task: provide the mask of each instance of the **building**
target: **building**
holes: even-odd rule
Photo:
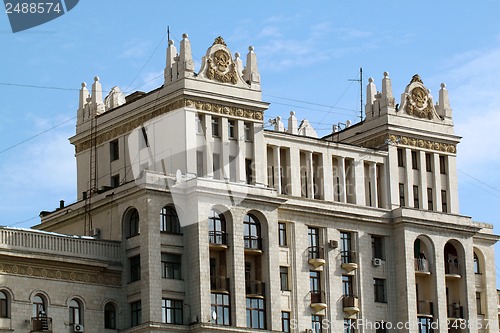
[[[179,54],[171,40],[167,48],[164,86],[147,93],[136,92],[126,97],[116,86],[103,100],[101,83],[96,76],[90,92],[82,83],[75,136],[70,139],[76,150],[78,201],[51,212],[42,212],[37,230],[0,229],[0,331],[107,332],[248,332],[256,330],[295,332],[498,332],[498,317],[494,245],[498,239],[491,226],[460,215],[456,171],[457,145],[460,139],[454,132],[448,92],[442,83],[437,104],[417,74],[413,77],[398,101],[393,95],[390,77],[385,72],[380,93],[370,78],[367,89],[366,118],[362,123],[336,125],[331,134],[320,139],[307,119],[299,122],[293,111],[285,123],[278,117],[272,121],[272,129],[265,129],[264,114],[269,105],[262,100],[256,54],[251,46],[244,63],[237,52],[233,58],[224,40],[219,36],[209,48],[196,74],[188,36],[183,34]]]

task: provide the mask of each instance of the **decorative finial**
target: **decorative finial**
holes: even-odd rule
[[[384,78],[388,78],[389,77],[389,73],[386,71],[383,73],[384,77]]]
[[[253,46],[249,46],[248,48],[250,52],[253,52],[254,51],[254,47]]]
[[[218,44],[222,45],[227,46],[224,40],[221,36],[218,36],[215,40],[213,44],[214,45]]]
[[[174,43],[174,41],[173,40],[169,40],[168,43],[169,45],[173,45]]]
[[[85,88],[87,86],[86,82],[82,82],[81,85],[82,88]]]
[[[278,116],[276,117],[277,121],[280,121],[282,119],[280,118],[282,117]]]
[[[442,89],[446,89],[446,84],[445,83],[441,83],[441,85],[440,85]]]
[[[373,83],[374,81],[374,79],[370,77],[368,80],[369,83]]]
[[[188,34],[187,33],[183,33],[182,35],[183,39],[184,39],[188,38]]]
[[[290,115],[293,116],[295,116],[295,112],[294,111],[290,111]]]
[[[414,74],[412,78],[410,84],[412,83],[419,82],[417,83],[422,83],[423,85],[423,82],[418,74]]]
[[[97,82],[101,79],[97,76],[95,76],[94,79],[95,82]]]
[[[235,53],[235,58],[239,58],[240,57],[240,53],[238,52]]]

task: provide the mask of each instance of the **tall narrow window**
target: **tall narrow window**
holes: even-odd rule
[[[222,179],[221,174],[220,160],[220,156],[221,155],[213,153],[213,178],[216,179]]]
[[[168,206],[164,206],[166,207],[163,207],[160,213],[160,231],[169,233],[180,234],[180,224],[176,210],[172,207]]]
[[[79,324],[83,324],[83,310],[80,302],[74,299],[70,301],[69,306],[69,323],[70,325]]]
[[[340,233],[341,245],[341,259],[342,263],[354,263],[355,261],[355,254],[352,248],[352,233],[350,232],[342,232]]]
[[[476,298],[477,314],[479,315],[483,315],[482,306],[481,298],[481,294],[480,292],[476,292]]]
[[[413,188],[413,194],[414,204],[414,208],[420,208],[419,205],[419,190],[418,186],[414,185]]]
[[[321,333],[323,332],[322,327],[322,316],[318,315],[313,315],[311,316],[312,332],[315,333]]]
[[[126,213],[125,218],[125,231],[127,238],[135,236],[139,234],[139,214],[137,210],[138,209],[133,208]]]
[[[432,155],[430,153],[426,153],[425,155],[426,163],[426,171],[428,172],[432,172]]]
[[[377,302],[385,303],[386,301],[386,296],[385,279],[374,278],[373,280],[374,284],[374,301]]]
[[[433,202],[433,189],[431,188],[427,188],[427,192],[428,210],[432,211],[433,209],[434,211]]]
[[[418,170],[418,159],[417,152],[415,151],[411,151],[412,165],[412,169],[417,170]]]
[[[162,278],[181,280],[181,257],[180,255],[165,253],[161,253],[162,274]]]
[[[246,298],[246,309],[247,327],[249,328],[266,329],[265,306],[265,300],[260,298]]]
[[[118,173],[117,175],[113,175],[110,180],[110,185],[112,188],[116,188],[116,187],[120,186],[120,176]]]
[[[287,246],[287,236],[286,223],[278,223],[279,241],[279,246]]]
[[[131,314],[131,327],[139,325],[142,323],[142,318],[141,301],[137,301],[130,304]]]
[[[41,295],[36,295],[33,299],[33,317],[37,318],[42,317],[46,315],[46,308],[45,303],[46,305],[45,299],[40,296]]]
[[[219,137],[220,135],[220,129],[219,118],[217,117],[212,116],[212,136],[215,137]]]
[[[9,303],[8,298],[6,293],[2,291],[0,291],[0,318],[9,318]]]
[[[475,252],[473,257],[474,263],[474,273],[477,274],[481,274],[479,259],[476,253]]]
[[[400,207],[405,207],[405,187],[403,183],[399,183],[399,193],[400,203]]]
[[[442,155],[439,156],[440,168],[440,173],[442,174],[446,174],[447,168],[446,161],[446,157]]]
[[[204,155],[203,151],[198,151],[196,152],[197,166],[197,177],[203,177],[204,175]]]
[[[447,213],[448,211],[447,198],[447,194],[446,190],[442,190],[441,193],[442,208],[442,212]]]
[[[321,287],[320,272],[318,271],[310,271],[310,292],[313,293],[318,293],[321,291]]]
[[[246,183],[248,184],[252,184],[253,182],[253,161],[250,159],[245,159],[245,165],[246,179]]]
[[[227,294],[211,293],[211,312],[213,316],[215,313],[215,318],[212,317],[213,323],[220,325],[230,326],[230,310],[229,295]]]
[[[246,249],[262,249],[261,230],[261,226],[259,220],[254,216],[250,214],[247,214],[244,219],[244,244]]]
[[[209,239],[209,243],[219,245],[227,245],[226,221],[224,215],[218,213],[214,210],[211,210],[210,214],[208,218]]]
[[[245,122],[244,125],[244,140],[247,141],[252,141],[252,124],[248,122]]]
[[[348,275],[342,275],[342,290],[343,296],[353,296],[353,283],[352,276]]]
[[[319,228],[312,227],[308,227],[308,237],[309,249],[308,247],[309,255],[309,259],[321,258],[320,257],[321,251],[319,245]]]
[[[106,330],[107,329],[116,329],[116,310],[115,306],[111,303],[107,303],[105,307],[104,316],[104,321]]]
[[[141,277],[140,254],[129,258],[130,281],[130,282],[134,282],[139,280],[142,278]]]
[[[231,139],[235,139],[236,137],[236,131],[235,120],[228,120],[228,138]]]
[[[384,237],[382,236],[373,235],[371,236],[372,240],[372,257],[374,258],[385,259],[384,242]]]
[[[284,266],[280,266],[280,279],[281,291],[289,291],[289,268]]]
[[[283,332],[287,332],[287,333],[291,332],[290,329],[290,312],[284,311],[281,312],[282,331]]]
[[[397,150],[397,157],[398,163],[398,167],[404,167],[404,154],[403,149],[399,148]]]
[[[119,159],[119,143],[117,139],[110,142],[110,161],[114,161]]]
[[[166,299],[162,299],[162,322],[165,323],[183,325],[183,301],[181,300]]]

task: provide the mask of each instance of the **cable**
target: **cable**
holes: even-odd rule
[[[463,171],[457,168],[457,171],[467,176],[484,185],[491,189],[500,193],[500,190],[494,187],[493,187],[486,183]],[[487,192],[490,193],[492,192]]]

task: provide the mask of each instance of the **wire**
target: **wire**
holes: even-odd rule
[[[471,175],[457,168],[457,171],[467,176],[484,185],[491,189],[500,193],[500,190],[486,183]],[[492,192],[487,192],[490,193]]]

